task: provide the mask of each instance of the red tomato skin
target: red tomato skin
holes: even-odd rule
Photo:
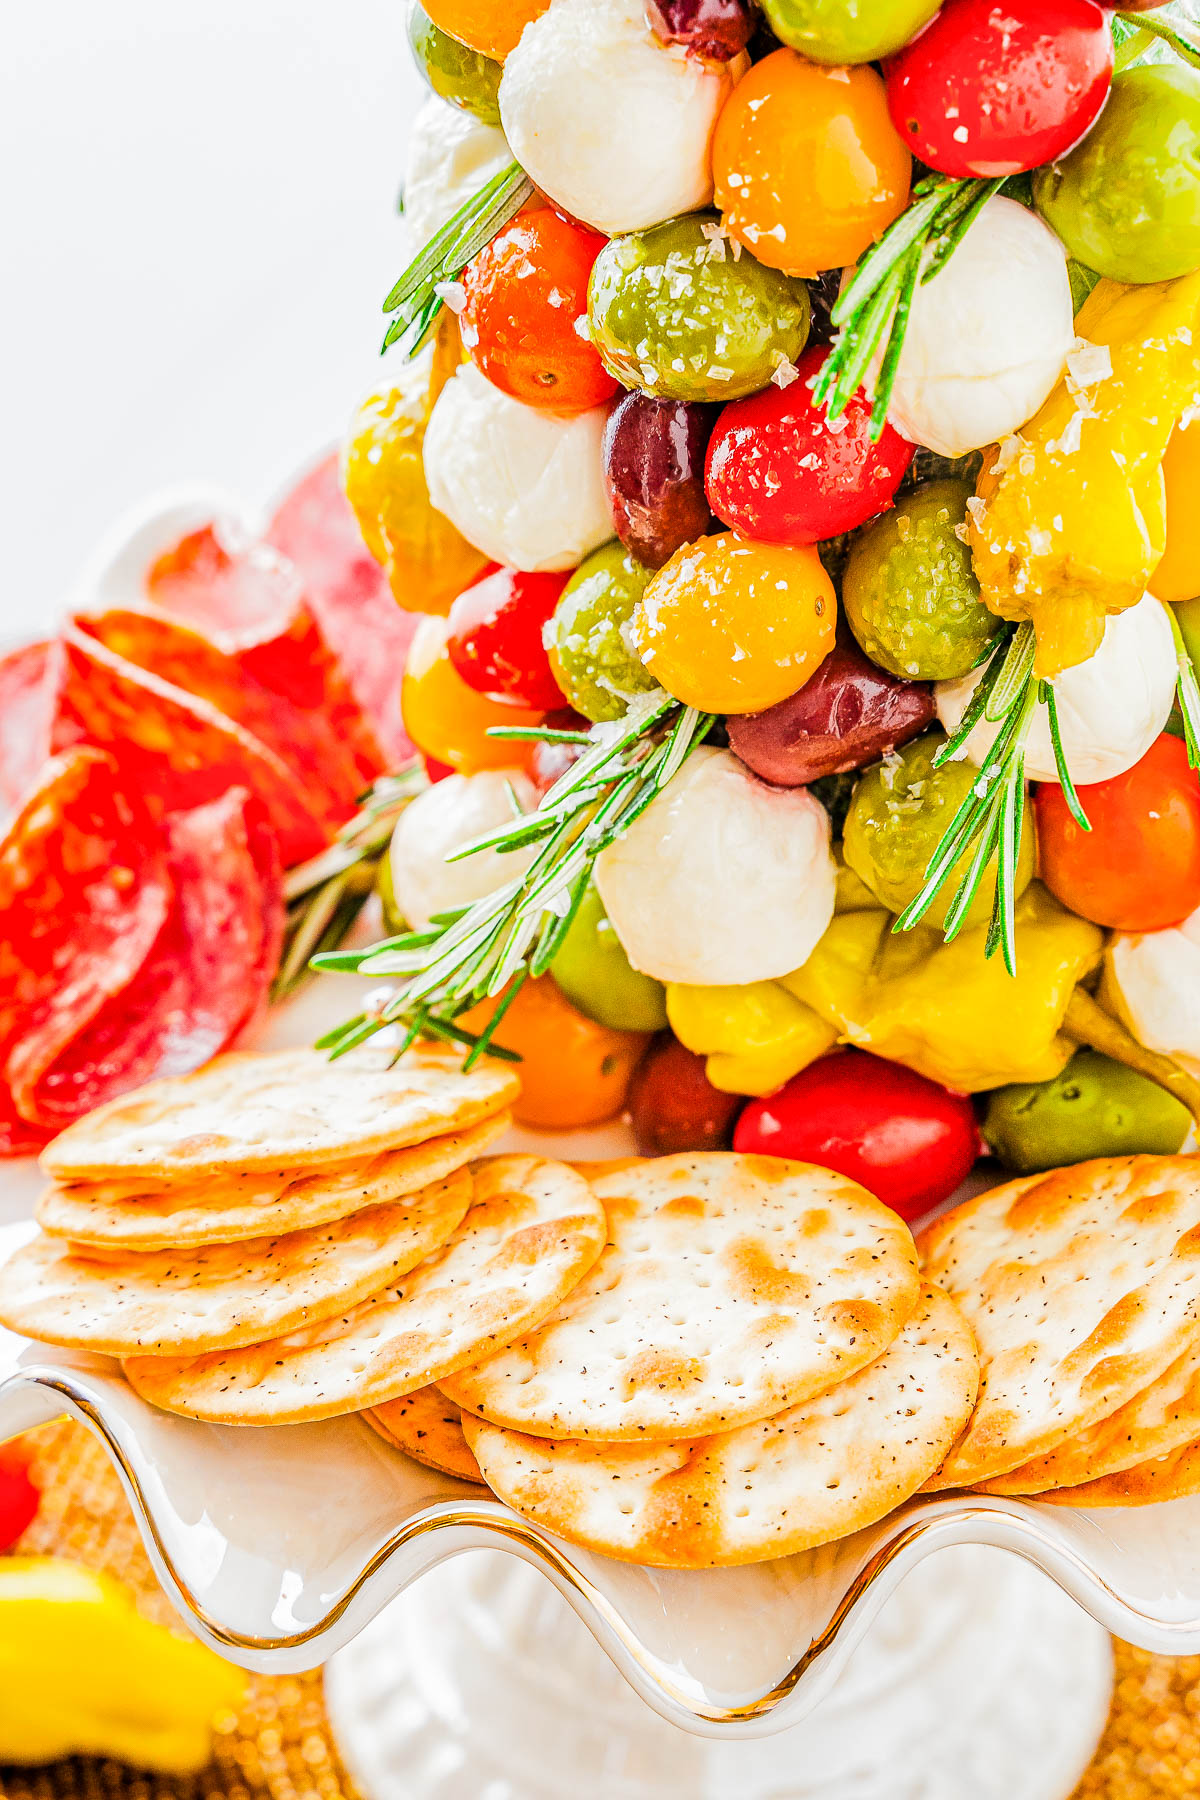
[[[982,1145],[972,1101],[909,1069],[853,1048],[820,1059],[787,1082],[775,1095],[749,1101],[734,1130],[734,1151],[783,1157],[830,1168],[858,1182],[905,1220],[913,1220],[951,1195],[981,1153]]]
[[[693,1053],[667,1032],[657,1037],[634,1075],[628,1095],[628,1111],[640,1155],[654,1156],[694,1151],[725,1150],[729,1145],[733,1122],[742,1104],[741,1098],[716,1089],[707,1079],[704,1057]]]
[[[576,332],[576,323],[587,315],[587,294],[592,265],[607,240],[603,236],[549,208],[524,212],[502,229],[468,265],[461,278],[466,297],[460,320],[463,345],[474,363],[496,387],[527,405],[563,413],[579,412],[605,403],[620,391],[619,383],[607,373],[594,346]]]
[[[1058,784],[1042,783],[1034,792],[1041,879],[1064,905],[1095,924],[1132,932],[1146,932],[1176,926],[1200,906],[1200,776],[1189,767],[1184,742],[1164,732],[1134,767],[1108,781],[1080,786],[1076,793],[1093,830],[1085,833],[1071,816]]]
[[[469,586],[453,603],[449,616],[448,652],[456,672],[469,687],[492,698],[544,709],[563,707],[564,697],[555,679],[542,638],[543,627],[554,611],[570,573],[535,573],[499,568]]]
[[[1067,153],[1091,128],[1106,101],[1113,73],[1114,48],[1106,11],[1094,0],[949,0],[919,36],[884,66],[891,115],[895,127],[914,156],[951,177],[996,177],[1030,170]]]
[[[10,1550],[35,1518],[40,1501],[40,1491],[29,1475],[31,1452],[27,1445],[18,1439],[0,1446],[0,1551]]]
[[[887,424],[877,445],[869,437],[871,403],[861,388],[851,398],[836,430],[829,427],[823,408],[813,405],[812,386],[827,356],[827,347],[808,348],[797,363],[799,378],[783,389],[773,386],[726,406],[718,418],[706,456],[706,490],[711,510],[740,534],[762,541],[788,545],[813,544],[854,529],[893,505],[895,493],[914,456],[915,447]]]

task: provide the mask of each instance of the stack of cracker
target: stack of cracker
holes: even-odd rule
[[[982,1371],[979,1401],[966,1431],[929,1487],[962,1487],[1083,1507],[1140,1504],[1200,1492],[1200,1159],[1190,1156],[1136,1156],[1096,1161],[1015,1180],[964,1204],[934,1224],[921,1238],[925,1273],[950,1293],[971,1321],[979,1343]]]

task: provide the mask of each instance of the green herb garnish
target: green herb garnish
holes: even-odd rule
[[[381,346],[385,351],[403,337],[408,355],[414,353],[427,337],[445,302],[438,290],[458,280],[468,263],[532,196],[534,186],[518,163],[513,161],[459,208],[447,224],[428,242],[390,291],[382,307],[385,314],[395,314]]]

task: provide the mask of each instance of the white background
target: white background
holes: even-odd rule
[[[186,479],[212,480],[257,503],[321,442],[334,438],[369,379],[383,326],[379,306],[403,256],[395,208],[407,125],[423,91],[406,49],[403,0],[54,0],[54,4],[6,8],[0,72],[0,517],[3,521],[0,638],[29,637],[56,619],[72,574],[113,519],[155,488]]]

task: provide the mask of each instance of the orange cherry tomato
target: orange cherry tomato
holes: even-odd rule
[[[1162,465],[1166,503],[1166,549],[1150,581],[1151,591],[1161,600],[1171,603],[1182,602],[1200,596],[1200,510],[1195,501],[1200,488],[1200,422],[1186,429],[1176,427],[1169,441]]]
[[[1184,742],[1164,733],[1140,761],[1119,777],[1078,788],[1079,801],[1093,829],[1085,833],[1071,816],[1059,785],[1050,783],[1039,786],[1034,797],[1042,880],[1065,906],[1097,924],[1130,932],[1148,932],[1177,925],[1200,905],[1200,776],[1189,767]]]
[[[912,157],[890,119],[884,82],[870,65],[836,68],[813,64],[786,47],[757,62],[733,90],[718,119],[713,144],[715,194],[728,229],[761,263],[804,277],[855,262],[908,204]]]
[[[588,286],[593,263],[607,241],[603,236],[546,208],[520,216],[499,232],[465,269],[462,279],[467,301],[460,318],[463,344],[480,370],[495,386],[526,404],[559,412],[578,412],[604,403],[620,390],[618,382],[606,371],[594,346],[575,330],[580,319],[586,319]]]
[[[649,1034],[614,1030],[586,1017],[567,1000],[550,975],[526,980],[496,1028],[496,1042],[520,1055],[521,1094],[512,1110],[519,1123],[546,1129],[569,1129],[598,1124],[618,1114],[624,1106],[630,1082],[649,1041]],[[469,1031],[480,1032],[500,1001],[487,1000],[459,1017],[457,1022]]]
[[[449,622],[443,618],[430,615],[421,621],[410,644],[401,689],[401,711],[406,732],[423,755],[462,774],[524,765],[531,746],[485,735],[491,726],[540,724],[545,713],[494,700],[468,687],[454,667],[448,651]]]
[[[725,531],[684,546],[652,577],[632,616],[632,633],[637,648],[654,678],[679,700],[702,711],[725,714],[757,713],[792,695],[804,686],[834,646],[837,610],[835,591],[814,547],[752,542]]]
[[[476,51],[501,62],[516,45],[526,25],[549,9],[550,0],[423,0],[425,12],[441,29]]]

